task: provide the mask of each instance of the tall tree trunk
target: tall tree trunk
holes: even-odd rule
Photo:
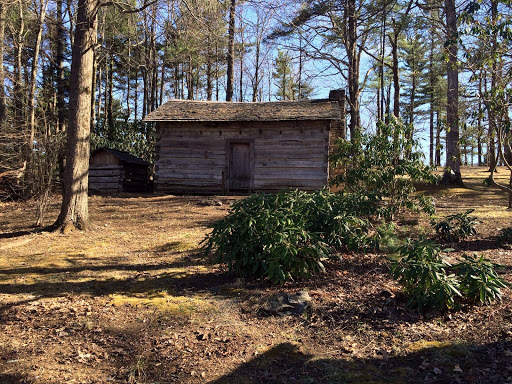
[[[127,83],[126,104],[127,112],[126,123],[130,119],[131,113],[130,101],[131,89],[131,37],[128,37],[128,45],[127,66]]]
[[[212,100],[212,66],[212,62],[211,41],[211,37],[209,33],[207,36],[206,61],[206,88],[207,100],[210,101]]]
[[[134,96],[133,94],[134,102],[134,123],[137,124],[138,118],[138,85],[139,71],[139,67],[137,67],[135,73],[135,77]]]
[[[417,74],[416,63],[414,63],[414,68],[412,74],[411,83],[412,81],[410,95],[409,116],[409,124],[413,125],[414,123],[414,115],[415,105],[417,82]],[[412,132],[411,130],[411,134],[412,136]]]
[[[491,94],[496,88],[498,80],[497,78],[498,74],[498,66],[497,59],[495,58],[497,46],[497,37],[495,32],[492,36],[492,44],[490,57],[492,57],[491,84],[491,93],[487,92],[487,88],[485,91],[488,114],[489,144],[488,157],[489,171],[493,172],[498,161],[497,151],[495,142],[496,140],[496,134],[498,130],[498,126],[496,108],[493,102],[491,102],[492,97]],[[491,21],[492,25],[496,25],[498,11],[497,7],[498,3],[496,0],[491,0]]]
[[[226,101],[232,101],[233,97],[234,71],[234,47],[235,25],[235,20],[236,0],[231,0],[230,7],[229,16],[228,39],[227,67],[227,76],[226,97]]]
[[[379,73],[380,87],[378,94],[380,94],[380,101],[378,119],[382,121],[384,120],[384,79],[385,46],[386,34],[386,16],[387,12],[384,10],[382,17],[381,38],[381,52]]]
[[[483,134],[482,123],[482,98],[478,96],[478,108],[477,131],[477,148],[478,162],[478,166],[482,166],[483,164],[482,151],[482,138]],[[479,80],[479,95],[482,95],[482,74],[480,71]]]
[[[302,36],[299,36],[299,63],[298,82],[298,93],[297,98],[298,100],[302,99],[302,77],[303,67],[302,50],[303,52],[302,45]]]
[[[95,132],[96,112],[96,105],[95,107],[96,101],[95,95],[96,79],[98,66],[96,50],[94,50],[93,59],[92,79],[91,94],[91,115],[90,128],[91,132]],[[96,37],[98,33],[97,29],[98,23],[96,23],[95,26],[96,29],[95,32]]]
[[[359,87],[360,83],[359,75],[360,71],[360,55],[358,51],[357,19],[356,8],[356,0],[348,0],[345,9],[344,17],[347,25],[347,37],[346,48],[349,66],[348,67],[348,82],[350,110],[351,119],[349,128],[351,141],[354,142],[359,136],[361,124],[360,117],[360,108],[359,97],[360,91]]]
[[[386,94],[385,110],[385,114],[384,119],[386,124],[389,124],[391,111],[391,83],[389,83],[387,87]]]
[[[162,105],[163,103],[164,86],[165,82],[165,77],[166,63],[164,62],[162,62],[161,69],[161,79],[160,84],[159,101],[158,105]]]
[[[380,116],[381,118],[381,96],[380,89],[377,89],[376,96],[377,114],[377,121],[381,121]],[[376,127],[376,134],[379,135],[380,135],[380,131],[379,126],[378,124]]]
[[[191,56],[188,56],[187,61],[187,98],[188,100],[192,100],[194,99],[193,86],[193,70],[192,65]]]
[[[212,100],[212,60],[210,52],[208,50],[207,57],[207,68],[206,72],[207,82],[206,92],[207,94],[207,100],[210,101]]]
[[[97,100],[98,98],[97,105],[98,103],[97,109],[97,113],[96,117],[97,121],[96,123],[97,129],[100,125],[100,121],[102,113],[102,69],[100,65],[99,68],[98,72],[96,76],[97,80]]]
[[[243,102],[243,70],[244,50],[244,43],[242,40],[242,43],[240,53],[240,67],[239,90],[239,101],[242,102]]]
[[[58,125],[58,131],[61,132],[65,131],[66,126],[65,99],[65,95],[66,87],[64,73],[64,53],[65,35],[63,9],[63,0],[57,0],[57,19],[56,56],[57,78],[57,103]]]
[[[430,29],[431,36],[430,37],[429,67],[429,162],[430,166],[434,166],[434,101],[434,90],[435,86],[436,78],[434,71],[434,30]]]
[[[458,93],[458,79],[457,56],[458,47],[457,38],[457,18],[455,0],[445,0],[445,8],[448,46],[447,87],[447,122],[446,145],[446,170],[443,177],[443,182],[451,184],[462,184],[462,179],[460,171],[460,153],[459,138]]]
[[[436,112],[436,131],[435,152],[435,165],[440,167],[441,163],[441,132],[440,113],[438,109]]]
[[[216,90],[215,88],[216,96],[216,101],[219,101],[219,97],[220,87],[219,83],[220,79],[219,68],[219,52],[218,39],[216,40],[215,49],[216,54],[215,69],[215,70]]]
[[[393,87],[394,91],[393,98],[393,115],[398,119],[400,115],[400,87],[399,74],[398,51],[398,33],[394,32],[393,39],[390,39],[392,50],[392,57]]]
[[[147,66],[142,67],[143,74],[142,78],[143,82],[143,93],[142,114],[142,119],[145,119],[144,118],[148,112],[147,110],[148,96],[148,86],[149,88],[148,79],[148,73]]]
[[[24,15],[23,4],[21,0],[18,1],[19,13],[19,23],[20,23],[18,32],[16,36],[16,60],[14,92],[15,123],[22,132],[23,126],[22,122],[24,121],[23,114],[24,107],[23,76],[23,66],[22,57],[24,46],[24,38],[25,30]]]
[[[115,126],[114,128],[113,105],[113,59],[112,54],[110,54],[107,61],[108,63],[107,81],[106,90],[106,114],[107,130],[107,134],[108,140],[114,140],[114,134]]]
[[[68,31],[70,40],[71,48],[74,44],[74,40],[75,22],[75,18],[73,12],[74,9],[73,4],[73,0],[66,0],[67,6],[67,8],[66,6],[69,22],[69,27]]]
[[[103,114],[102,127],[104,131],[104,133],[108,134],[108,99],[109,79],[110,79],[109,75],[110,71],[109,70],[109,53],[106,53],[104,58],[105,62],[105,69],[104,67],[105,75],[105,86],[103,92],[104,93],[103,98],[104,99],[103,104]]]
[[[153,37],[152,50],[152,94],[151,99],[152,101],[151,106],[151,110],[149,111],[152,111],[156,109],[158,105],[158,61],[157,63],[158,57],[156,51],[155,43]]]
[[[175,99],[179,99],[180,98],[179,93],[179,64],[175,62],[174,65],[174,97]]]
[[[5,37],[5,27],[6,11],[6,7],[5,0],[0,0],[0,122],[4,122],[6,118],[6,110],[5,85],[4,59]]]
[[[65,232],[72,228],[87,229],[89,225],[88,200],[88,181],[90,146],[90,132],[92,77],[94,54],[94,47],[96,40],[96,28],[97,0],[78,0],[77,23],[75,29],[74,43],[72,49],[72,58],[69,103],[69,126],[67,130],[67,141],[66,164],[63,192],[63,199],[60,214],[55,224]]]
[[[31,149],[34,143],[35,135],[35,109],[36,103],[35,96],[37,85],[37,76],[39,59],[39,55],[41,44],[43,31],[44,21],[46,17],[46,12],[48,1],[46,0],[41,0],[39,12],[39,17],[35,44],[33,53],[32,62],[30,83],[29,96],[29,101],[30,119],[29,123],[30,135],[29,145]]]

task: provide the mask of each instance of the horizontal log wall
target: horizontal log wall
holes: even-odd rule
[[[89,172],[89,190],[93,193],[114,193],[123,191],[124,170],[121,165],[91,165]]]
[[[155,165],[155,186],[158,191],[181,192],[221,193],[227,191],[229,184],[229,142],[251,142],[252,173],[251,182],[251,191],[275,191],[289,187],[307,190],[316,190],[326,185],[328,178],[328,158],[330,121],[287,121],[283,122],[180,123],[168,122],[158,123]]]

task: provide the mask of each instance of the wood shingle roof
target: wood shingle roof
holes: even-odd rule
[[[245,102],[227,102],[205,101],[171,100],[161,106],[146,116],[143,121],[148,122],[173,121],[177,122],[196,121],[278,121],[301,120],[341,120],[341,111],[338,102],[325,99],[319,100],[284,101],[274,102],[259,102],[255,103]]]
[[[105,151],[111,154],[121,161],[126,163],[133,164],[149,166],[151,164],[150,163],[126,152],[116,150],[109,148],[103,147],[94,151],[91,155],[92,156],[98,152],[101,151]]]

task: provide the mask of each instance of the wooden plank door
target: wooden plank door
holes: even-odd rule
[[[230,143],[230,159],[229,186],[230,190],[242,190],[247,191],[250,189],[251,173],[250,143]]]

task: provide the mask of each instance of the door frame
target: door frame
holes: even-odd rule
[[[223,179],[223,183],[227,192],[233,192],[230,190],[231,170],[231,159],[232,155],[231,150],[231,144],[249,144],[249,171],[250,175],[248,193],[252,193],[253,188],[254,184],[254,139],[238,139],[234,138],[232,139],[226,139],[225,148],[226,156],[226,160],[225,173],[226,177],[225,182]],[[239,190],[236,191],[239,192]]]

